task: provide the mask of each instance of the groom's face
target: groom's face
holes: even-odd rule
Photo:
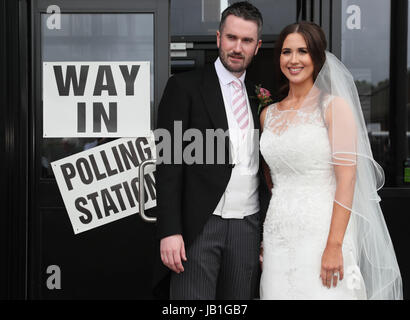
[[[222,63],[226,69],[233,73],[237,77],[241,76],[257,53],[262,41],[258,39],[258,27],[256,22],[243,19],[230,14],[226,19],[224,24],[222,30],[217,31],[217,45],[219,49],[219,56]]]

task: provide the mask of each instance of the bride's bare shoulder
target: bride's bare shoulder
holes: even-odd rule
[[[329,96],[327,100],[327,103],[325,103],[325,108],[328,113],[330,113],[335,110],[343,110],[347,112],[350,110],[349,104],[347,100],[340,96],[335,96],[331,95],[333,96]]]
[[[353,115],[349,102],[344,98],[340,96],[330,96],[328,102],[325,106],[325,119],[327,124],[329,124],[331,120],[335,117],[347,119],[353,119]]]

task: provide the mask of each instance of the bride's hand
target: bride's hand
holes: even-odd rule
[[[344,274],[343,265],[343,261],[342,246],[337,244],[327,244],[322,256],[320,277],[321,277],[323,285],[330,288],[333,280],[333,286],[336,287],[338,279],[342,281]]]

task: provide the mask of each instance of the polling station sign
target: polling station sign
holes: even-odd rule
[[[139,212],[139,166],[146,160],[155,158],[155,141],[153,135],[149,137],[127,138],[121,138],[56,161],[51,163],[54,174],[68,214],[75,234],[83,232],[128,216]],[[148,165],[144,174],[145,204],[145,210],[156,207],[156,194],[154,174],[155,166]]]
[[[139,137],[148,136],[150,131],[150,61],[124,62],[111,62],[43,62],[43,137],[49,138],[56,137]]]

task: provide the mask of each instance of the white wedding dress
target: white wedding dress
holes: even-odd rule
[[[323,112],[319,107],[313,105],[299,110],[279,110],[276,103],[268,107],[260,143],[260,151],[270,169],[273,185],[272,196],[264,223],[263,240],[263,267],[260,285],[260,299],[366,299],[365,285],[357,263],[356,252],[353,243],[354,226],[350,220],[343,243],[344,279],[329,289],[323,285],[320,276],[322,255],[325,248],[331,221],[336,186],[327,128],[324,121]],[[327,97],[323,105],[327,106],[331,98]]]

